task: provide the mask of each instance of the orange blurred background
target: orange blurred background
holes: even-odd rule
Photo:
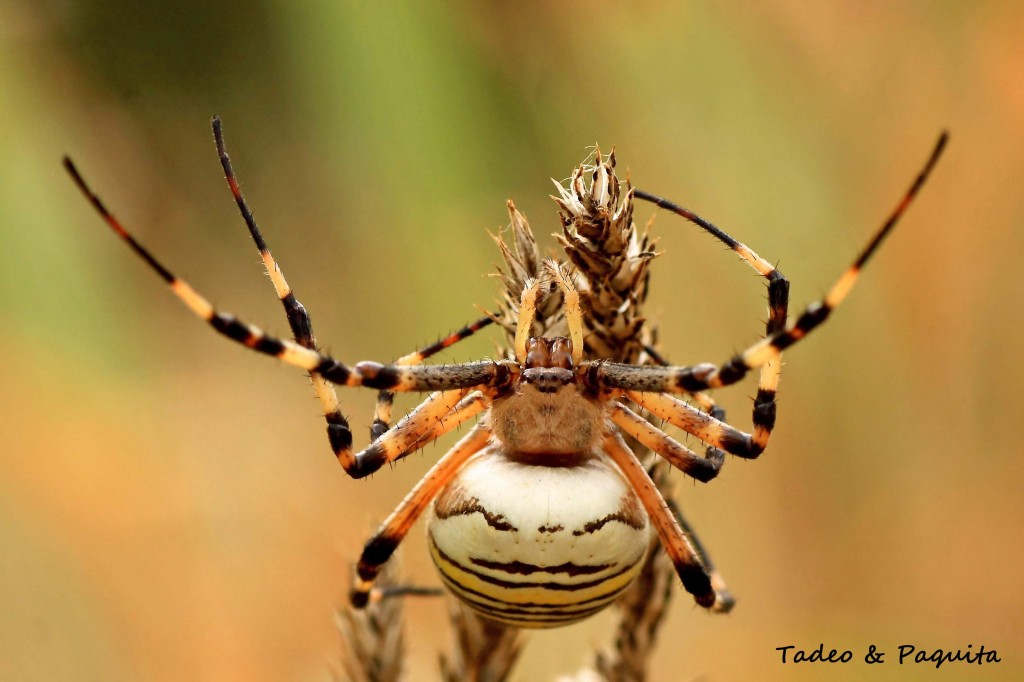
[[[225,185],[207,125],[219,113],[244,190],[290,282],[312,314],[320,340],[342,360],[391,360],[474,318],[498,296],[491,232],[508,222],[504,202],[511,196],[544,238],[559,226],[548,193],[596,143],[616,151],[637,185],[686,204],[779,265],[793,283],[794,312],[826,290],[902,194],[944,127],[952,142],[929,184],[834,320],[786,357],[777,429],[768,453],[754,464],[731,459],[719,479],[704,487],[678,476],[680,500],[740,602],[729,617],[708,616],[678,594],[652,667],[653,680],[933,679],[935,667],[897,665],[895,647],[998,649],[1001,665],[943,665],[945,679],[1018,679],[1024,674],[1022,445],[1012,423],[1022,414],[1024,199],[1024,8],[1015,2],[693,3],[668,9],[665,3],[409,3],[181,3],[0,2],[0,160],[0,229],[5,257],[0,274],[0,364],[0,680],[328,680],[338,644],[333,618],[361,543],[440,453],[438,446],[364,482],[347,479],[332,458],[306,377],[220,340],[192,317],[106,228],[63,173],[59,157],[68,152],[115,212],[173,269],[225,309],[282,334],[288,327]],[[650,316],[661,325],[662,351],[675,362],[721,361],[760,336],[764,283],[725,250],[679,218],[659,214],[654,229],[665,255],[653,265]],[[514,680],[549,679],[576,669],[609,634],[609,613],[580,625],[532,635]],[[436,680],[436,652],[448,643],[442,602],[408,603],[411,680]],[[776,646],[816,647],[854,650],[850,665],[781,665]],[[402,549],[403,574],[419,584],[437,584],[418,530]],[[362,443],[372,413],[372,392],[341,395]],[[722,394],[733,422],[747,427],[753,383]],[[496,332],[457,346],[445,359],[462,361],[492,354]],[[860,662],[869,643],[891,652],[884,667]]]

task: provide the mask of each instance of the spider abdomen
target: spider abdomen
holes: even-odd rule
[[[428,541],[432,557],[447,587],[474,610],[489,618],[522,627],[555,627],[586,618],[614,601],[632,582],[640,570],[650,542],[649,520],[638,498],[616,467],[602,454],[583,454],[573,458],[515,455],[496,442],[468,462],[435,501],[428,527]]]

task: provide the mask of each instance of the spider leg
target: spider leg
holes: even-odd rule
[[[709,575],[698,553],[671,512],[665,500],[635,454],[631,451],[618,433],[608,431],[602,441],[602,448],[613,460],[637,494],[653,525],[685,588],[702,607],[712,608],[716,601],[716,594]]]
[[[637,189],[634,194],[637,198],[651,202],[662,208],[673,212],[700,227],[726,245],[768,281],[768,316],[765,326],[765,335],[769,337],[785,329],[787,323],[790,284],[780,271],[749,248],[716,226],[683,207]],[[776,395],[782,367],[781,354],[761,365],[759,388],[755,401],[754,440],[763,446],[767,444],[776,414]],[[757,418],[758,414],[766,416],[762,421]],[[724,419],[724,412],[719,418]]]
[[[411,527],[431,502],[470,457],[485,447],[491,438],[490,432],[479,423],[435,464],[407,495],[366,544],[357,564],[355,584],[350,593],[350,600],[354,607],[363,608],[373,596],[373,582],[384,564],[388,561]]]
[[[783,329],[787,320],[789,296],[789,281],[773,266],[748,247],[716,226],[683,207],[639,189],[634,189],[634,196],[677,214],[700,227],[726,245],[763,277],[767,280],[769,296],[769,315],[766,325],[766,334],[771,335]]]
[[[611,419],[621,430],[634,438],[640,443],[665,459],[674,467],[699,481],[706,482],[717,476],[724,461],[724,453],[717,449],[709,449],[709,458],[701,457],[656,427],[632,410],[621,404],[613,404],[611,412]],[[711,452],[718,453],[711,457]]]
[[[372,470],[376,470],[385,463],[396,461],[418,450],[481,412],[488,405],[488,398],[478,391],[470,393],[470,389],[435,392],[365,449],[354,457],[359,462],[373,463]],[[361,470],[367,468],[370,464],[361,464]]]
[[[225,145],[220,117],[214,117],[211,123],[218,155],[231,193],[257,247],[265,267],[284,309],[295,341],[306,348],[317,350],[317,344],[309,314],[295,296],[263,236],[242,194]],[[309,375],[316,395],[323,409],[332,450],[336,442],[345,440],[343,434],[348,433],[348,447],[351,448],[351,436],[349,422],[341,411],[339,400],[332,384],[317,372],[311,371]]]
[[[725,409],[718,405],[712,397],[704,392],[696,392],[689,394],[692,399],[701,409],[712,417],[722,422],[726,422],[726,413]],[[654,349],[648,345],[643,346],[644,351],[654,362],[663,366],[668,366],[671,364]],[[724,458],[724,451],[709,444],[705,449],[705,458],[709,459]]]
[[[728,613],[735,605],[735,599],[721,575],[715,568],[705,547],[691,526],[685,519],[679,506],[674,499],[669,498],[666,501],[669,508],[684,533],[690,540],[710,577],[711,583],[716,595],[715,603],[709,609],[719,613]]]
[[[174,275],[129,233],[88,186],[70,159],[65,156],[64,166],[79,188],[112,230],[165,281],[175,295],[197,316],[205,321],[219,333],[251,349],[277,358],[287,364],[321,376],[334,384],[349,386],[364,386],[381,390],[419,392],[477,388],[500,389],[509,385],[517,369],[513,363],[486,361],[444,366],[415,366],[405,367],[368,362],[347,366],[330,356],[296,342],[276,338],[253,326],[246,324],[232,315],[217,311],[210,302],[183,280]],[[383,465],[385,459],[357,459],[352,450],[352,437],[347,422],[334,422],[328,415],[328,433],[332,448],[347,473],[355,478],[365,476]]]
[[[494,321],[493,317],[487,316],[476,321],[440,340],[416,352],[404,356],[395,361],[393,365],[406,366],[420,364],[426,359],[483,329]],[[394,398],[394,393],[390,391],[379,391],[377,398],[374,420],[370,429],[371,442],[377,440],[389,429]]]
[[[666,421],[694,436],[719,452],[723,451],[745,458],[755,458],[762,452],[756,446],[751,435],[737,429],[717,418],[712,414],[696,408],[683,401],[668,394],[626,391],[625,394],[628,399],[657,417]]]
[[[714,566],[709,554],[693,527],[687,522],[676,500],[670,497],[665,500],[683,531],[690,539],[711,578],[711,582],[716,594],[716,600],[711,610],[720,613],[728,613],[735,605],[735,599],[721,575]],[[713,418],[724,423],[726,419],[725,410],[716,404],[708,393],[698,392],[690,395],[700,408]],[[705,450],[705,460],[724,460],[724,451],[709,444]],[[653,347],[645,345],[644,350],[655,363],[662,365],[670,365]],[[620,422],[616,422],[623,430],[630,432]],[[648,445],[655,452],[662,454],[661,450]],[[716,476],[721,467],[720,462],[714,471]],[[659,435],[667,435],[657,429]],[[642,420],[654,429],[647,420]]]
[[[948,139],[948,133],[942,132],[928,160],[900,201],[852,264],[830,288],[823,299],[810,305],[794,323],[756,343],[719,366],[708,364],[664,367],[623,365],[615,363],[585,363],[581,369],[590,384],[599,390],[613,388],[644,392],[691,393],[735,384],[751,370],[779,362],[782,351],[793,345],[827,320],[831,312],[843,301],[858,279],[861,270],[902,216],[933,169]],[[754,430],[751,447],[758,452],[764,449],[775,422],[775,382],[779,376],[775,371],[773,381],[760,383],[753,411]]]
[[[254,241],[284,309],[295,341],[301,345],[316,350],[317,346],[310,316],[303,305],[296,298],[259,228],[242,194],[227,151],[220,117],[213,117],[212,126],[216,146],[229,188]],[[317,373],[311,371],[310,376],[315,392],[323,407],[332,444],[344,439],[347,432],[350,448],[351,440],[349,423],[342,413],[334,386]],[[402,357],[393,364],[398,365],[417,364],[493,322],[492,318],[486,317],[419,351]],[[415,420],[411,420],[379,448],[369,448],[355,455],[356,460],[381,455],[376,450],[384,451],[387,462],[403,457],[416,439],[408,440],[408,433],[416,433]],[[378,440],[390,427],[390,417],[394,394],[390,391],[379,391],[375,417],[371,430],[371,442]],[[428,418],[440,418],[469,390],[463,390],[457,395],[452,392],[444,410],[431,412]],[[420,408],[436,402],[437,396],[431,396]]]

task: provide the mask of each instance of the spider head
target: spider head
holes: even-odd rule
[[[513,452],[534,455],[553,455],[588,454],[599,437],[604,418],[602,406],[584,396],[577,378],[571,353],[572,347],[570,339],[562,337],[535,337],[529,339],[525,361],[511,391],[493,402],[490,415],[490,428],[500,441]]]

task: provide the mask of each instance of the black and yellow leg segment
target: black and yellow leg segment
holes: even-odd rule
[[[768,316],[765,327],[766,336],[771,336],[785,329],[788,313],[790,284],[780,271],[748,247],[713,224],[683,207],[651,194],[638,190],[634,193],[637,198],[651,202],[662,208],[670,211],[697,225],[726,245],[768,282]],[[760,390],[755,400],[755,413],[770,414],[773,425],[776,411],[775,400],[781,369],[781,356],[761,366]],[[766,446],[771,427],[764,428],[767,418],[755,422],[754,437],[762,448]]]
[[[706,482],[717,476],[724,461],[724,453],[716,448],[708,450],[715,455],[707,457],[701,457],[622,404],[614,404],[611,411],[611,419],[622,431],[636,439],[640,443],[663,458],[680,471],[702,482]]]
[[[608,432],[602,440],[602,448],[613,460],[637,494],[649,517],[667,554],[670,558],[684,587],[694,598],[697,603],[706,608],[713,608],[717,597],[709,575],[697,551],[681,528],[662,495],[637,457],[629,448],[618,433]]]
[[[630,400],[659,419],[665,420],[718,450],[749,459],[756,458],[763,449],[755,442],[750,434],[745,433],[718,419],[711,413],[698,409],[671,395],[660,393],[645,393],[634,391],[626,391],[625,395]]]
[[[358,470],[364,471],[373,463],[372,470],[378,469],[386,463],[391,463],[416,451],[480,413],[486,407],[487,398],[478,391],[470,395],[470,389],[435,392],[380,437],[355,457],[360,464]]]
[[[712,388],[734,383],[744,376],[749,370],[778,361],[783,351],[804,337],[827,320],[832,311],[839,306],[856,283],[862,269],[897,224],[934,168],[948,140],[948,134],[943,131],[927,161],[897,205],[858,256],[854,262],[833,285],[822,300],[812,304],[800,315],[792,326],[774,333],[736,356],[706,377],[706,385]]]
[[[210,302],[193,289],[187,282],[175,276],[130,234],[88,186],[70,159],[65,156],[64,166],[80,189],[111,229],[167,283],[173,292],[192,312],[212,326],[215,330],[233,340],[252,349],[278,358],[284,362],[310,371],[323,369],[330,372],[332,382],[350,385],[360,385],[361,381],[356,373],[341,363],[314,350],[294,342],[276,339],[255,327],[248,325],[229,314],[216,311]]]
[[[672,212],[700,227],[726,245],[768,282],[769,315],[766,324],[766,331],[768,335],[778,332],[785,327],[788,312],[789,292],[789,281],[772,265],[752,250],[710,222],[681,206],[639,189],[634,189],[634,197],[653,203],[659,207]]]
[[[637,190],[634,195],[638,198],[649,201],[664,209],[671,211],[700,227],[726,245],[768,282],[768,316],[765,327],[766,338],[786,329],[789,303],[789,281],[772,265],[748,247],[716,226],[683,207],[645,192]],[[764,417],[755,421],[754,440],[766,447],[772,426],[765,426],[768,421],[774,422],[776,411],[775,400],[781,369],[781,356],[761,365],[760,389],[755,400],[755,414],[760,413]]]
[[[736,601],[720,573],[714,566],[706,549],[691,525],[687,522],[675,500],[668,498],[666,502],[670,510],[684,533],[689,539],[704,566],[705,570],[709,575],[712,587],[715,593],[715,600],[710,610],[719,613],[728,613],[735,605]]]
[[[691,400],[702,410],[721,422],[726,422],[726,410],[718,405],[708,393],[696,392],[689,395]],[[666,367],[671,364],[650,345],[644,345],[643,348],[648,357],[656,363]],[[705,458],[711,460],[724,459],[724,451],[708,444],[705,448]]]
[[[226,149],[220,117],[213,117],[212,127],[218,155],[231,193],[257,247],[262,261],[285,311],[294,340],[302,346],[316,350],[317,344],[309,314],[295,296],[261,232],[249,207],[241,192],[239,184]],[[341,410],[337,395],[332,384],[314,371],[309,374],[316,395],[323,409],[332,450],[337,454],[336,444],[346,440],[345,432],[349,431],[347,439],[351,447],[350,425]]]
[[[417,365],[434,355],[473,335],[478,331],[492,324],[494,320],[490,315],[476,321],[464,327],[444,338],[414,353],[409,354],[398,359],[393,364],[401,366]],[[380,391],[377,397],[374,420],[370,429],[371,443],[379,438],[390,428],[390,424],[394,397],[394,393],[389,391]]]
[[[705,413],[667,394],[676,393],[696,395],[710,389],[723,387],[738,382],[751,369],[764,366],[770,362],[778,363],[781,357],[781,349],[772,354],[764,354],[748,365],[739,364],[744,360],[743,353],[721,367],[710,364],[687,366],[635,366],[612,363],[590,363],[581,370],[585,373],[585,381],[594,391],[624,390],[627,397],[659,417],[667,420],[709,444],[741,457],[752,458],[758,456],[765,448],[775,423],[775,398],[778,372],[770,372],[762,376],[754,402],[753,416],[754,428],[752,434],[747,434],[730,426],[719,419],[724,414],[720,409]],[[772,337],[751,348],[748,353],[757,351],[777,337]]]
[[[386,520],[372,538],[367,542],[357,563],[355,583],[350,593],[351,602],[355,608],[363,608],[377,596],[372,584],[383,566],[391,557],[412,526],[431,502],[455,475],[467,460],[486,446],[491,438],[490,432],[479,423],[430,469]]]

